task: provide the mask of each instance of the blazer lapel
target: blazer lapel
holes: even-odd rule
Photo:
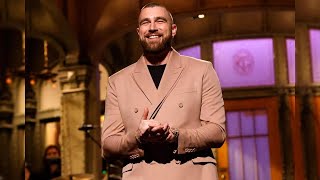
[[[157,89],[156,88],[153,81],[146,64],[142,56],[141,56],[139,60],[137,61],[136,66],[132,75],[133,75],[133,78],[140,89],[144,94],[146,97],[150,102],[152,104],[156,103],[156,101],[158,97]]]
[[[172,50],[172,51],[168,62],[161,80],[160,83],[158,90],[159,91],[160,101],[171,92],[170,89],[174,88],[174,87],[176,83],[179,79],[182,72],[183,68],[180,56],[178,52],[173,49]]]

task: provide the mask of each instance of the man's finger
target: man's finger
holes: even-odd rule
[[[169,129],[169,124],[167,123],[166,122],[163,126],[163,130],[166,131]]]
[[[163,127],[161,126],[153,126],[155,127],[151,127],[150,131],[151,129],[151,132],[164,132],[163,129]],[[149,125],[149,127],[150,127],[150,126]]]
[[[149,111],[148,108],[144,108],[144,111],[142,116],[142,120],[147,120],[148,119],[148,115]]]
[[[149,127],[153,128],[152,127],[162,126],[160,122],[153,120],[148,120],[148,123]]]

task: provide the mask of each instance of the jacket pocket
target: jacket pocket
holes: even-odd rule
[[[133,163],[129,163],[123,167],[122,170],[122,174],[128,172],[128,171],[132,171],[133,167]]]
[[[216,159],[213,158],[213,157],[207,156],[209,157],[197,157],[193,159],[192,160],[193,164],[198,164],[202,165],[206,164],[211,163],[215,165],[216,165]]]

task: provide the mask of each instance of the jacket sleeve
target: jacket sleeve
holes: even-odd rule
[[[202,79],[202,99],[200,115],[201,126],[197,128],[193,129],[179,129],[178,146],[178,153],[181,154],[192,152],[208,148],[216,148],[221,147],[225,140],[226,135],[225,126],[225,112],[220,83],[217,75],[211,63],[208,63],[207,67]]]
[[[138,149],[138,144],[135,137],[135,132],[128,132],[126,131],[121,117],[120,110],[118,105],[117,94],[116,88],[111,78],[110,78],[108,83],[107,90],[107,95],[105,103],[105,119],[103,123],[102,131],[101,135],[102,151],[102,155],[104,158],[111,157],[123,157],[123,158],[132,156],[137,157],[142,156],[144,150]]]

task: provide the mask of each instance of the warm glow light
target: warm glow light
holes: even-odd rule
[[[47,68],[48,66],[48,42],[46,41],[44,41],[44,67]]]
[[[9,77],[7,77],[5,82],[7,83],[5,84],[11,84],[12,83],[12,79]]]
[[[23,64],[25,64],[25,32],[23,32],[22,35],[22,45],[23,57],[22,62],[23,60]]]
[[[102,127],[104,119],[104,115],[101,115],[100,118],[100,123],[101,127]]]
[[[206,16],[204,14],[200,14],[199,13],[198,18],[204,18]]]
[[[53,122],[49,122],[45,124],[45,146],[54,145],[58,145],[59,143],[59,136],[61,136],[60,131],[60,125],[59,121],[55,121]]]
[[[57,86],[55,82],[52,83],[52,88],[55,88],[53,89],[57,88]]]
[[[31,79],[30,82],[31,85],[35,85],[35,83],[36,83],[34,79]]]

